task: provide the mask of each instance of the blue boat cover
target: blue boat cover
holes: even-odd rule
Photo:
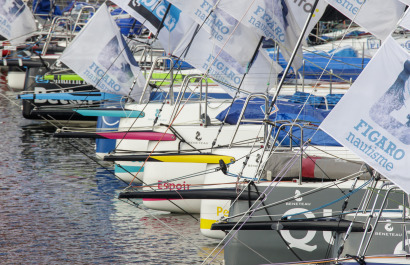
[[[278,100],[276,105],[279,110],[268,117],[272,121],[287,121],[291,122],[295,121],[303,127],[303,140],[305,141],[311,138],[311,145],[341,146],[338,142],[321,130],[317,130],[317,128],[330,111],[328,110],[317,108],[313,100],[313,104],[307,104],[305,105],[300,102],[295,102],[291,99],[286,100]],[[218,120],[223,121],[227,114],[227,117],[225,122],[229,124],[236,124],[243,107],[245,99],[237,99],[229,109],[229,107],[217,115]],[[263,120],[265,111],[265,102],[260,99],[254,99],[249,102],[244,114],[244,119],[248,119]],[[282,145],[289,145],[290,141],[287,133],[290,127],[286,127],[285,130],[281,130],[278,138]],[[295,126],[292,131],[294,136],[292,140],[294,145],[299,145],[300,133],[300,128]],[[273,131],[273,135],[277,133],[277,128]],[[308,122],[309,126],[307,128],[306,126]]]
[[[180,59],[174,57],[173,59],[172,57],[173,65],[173,69],[186,70],[190,69],[194,69],[194,67],[188,63]],[[166,69],[170,69],[170,61],[168,60],[166,60]]]
[[[140,35],[142,31],[145,27],[138,21],[134,18],[131,17],[127,18],[116,18],[116,22],[120,29],[121,34],[127,36],[131,34]],[[121,8],[117,7],[117,8],[111,11],[110,14],[113,15],[111,16],[128,14],[126,11]]]
[[[167,92],[161,91],[152,91],[150,95],[150,101],[162,101],[165,99],[169,99],[169,95]],[[212,93],[208,92],[207,97],[208,95],[208,99],[232,99],[232,98],[229,94],[225,93]],[[197,92],[192,94],[188,92],[187,91],[184,95],[184,99],[197,100],[199,100],[201,95]],[[174,92],[174,98],[176,99],[178,96],[178,92]],[[202,94],[202,100],[206,99],[205,98],[205,94]]]
[[[60,7],[56,5],[53,6],[53,11],[52,8],[51,1],[47,0],[34,0],[32,5],[33,11],[32,9],[33,14],[44,14],[44,16],[39,16],[44,19],[45,19],[49,17],[49,15],[52,15],[52,17],[57,16],[61,16],[62,14]]]
[[[315,52],[304,52],[303,57],[305,61],[305,66],[298,69],[298,72],[303,75],[305,79],[319,79],[325,81],[349,81],[351,78],[353,82],[359,75],[370,60],[369,58],[364,58],[358,57],[354,49],[348,46],[336,50],[332,50],[328,52],[319,51]],[[278,63],[284,68],[286,67],[287,63],[280,53]],[[268,51],[271,57],[275,60],[277,60],[274,48],[269,48]],[[290,74],[288,78],[294,78],[294,74]],[[333,71],[333,75],[329,74],[331,69]],[[326,67],[326,72],[322,74],[323,71]]]

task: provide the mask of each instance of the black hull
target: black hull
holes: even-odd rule
[[[35,120],[55,120],[92,121],[97,121],[97,117],[93,117],[83,116],[72,110],[82,105],[89,105],[89,102],[58,100],[39,100],[35,99],[33,100],[22,100],[22,114],[24,118]],[[47,70],[43,67],[38,68],[29,68],[27,71],[24,91],[28,93],[33,93],[35,88],[41,90],[41,93],[54,93],[53,91],[58,90],[65,92],[78,92],[95,90],[94,86],[83,84],[67,84],[45,81],[40,78]],[[93,106],[100,107],[100,103],[94,103]]]
[[[243,200],[257,200],[261,194],[254,192],[244,192],[238,196],[236,189],[231,189],[227,188],[225,189],[203,189],[181,190],[159,191],[152,191],[130,192],[121,192],[119,195],[119,199],[145,199],[143,198],[150,199],[206,199],[231,200],[236,200],[234,199]]]

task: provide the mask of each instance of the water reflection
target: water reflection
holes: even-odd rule
[[[0,132],[3,137],[0,151],[0,264],[36,263],[41,264],[163,264],[200,264],[208,251],[214,248],[217,241],[200,236],[199,225],[191,216],[169,214],[150,210],[144,211],[117,199],[118,192],[125,186],[110,173],[111,167],[105,168],[87,157],[95,158],[95,146],[92,140],[75,140],[52,138],[54,128],[40,123],[23,120],[16,93],[2,89],[0,100]]]

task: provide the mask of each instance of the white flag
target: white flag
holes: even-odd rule
[[[196,23],[188,16],[181,16],[181,10],[170,4],[165,0],[153,0],[149,1],[141,0],[113,0],[112,2],[119,6],[129,14],[135,18],[153,33],[158,35],[158,39],[162,46],[168,54],[172,54],[175,48],[183,37],[191,28],[196,26]]]
[[[285,0],[256,0],[252,1],[244,0],[221,0],[218,5],[218,7],[234,17],[246,26],[257,32],[259,35],[264,36],[268,39],[272,39],[277,42],[285,59],[288,61],[296,45],[297,40],[301,34],[301,30],[294,18],[288,5]],[[298,55],[293,63],[294,69],[299,69],[302,64],[302,52],[300,48],[298,50]]]
[[[300,29],[302,30],[308,17],[312,11],[315,0],[299,0],[295,1],[288,1],[288,5]],[[328,4],[325,0],[320,0],[317,4],[303,39],[306,39],[320,19],[323,15],[325,11]]]
[[[25,40],[37,30],[35,21],[33,16],[30,10],[22,0],[0,0],[0,34],[8,40],[14,45],[24,42]]]
[[[261,39],[261,35],[257,34],[254,30],[241,24],[238,20],[222,10],[213,2],[217,1],[197,0],[192,0],[188,1],[182,0],[170,0],[169,2],[179,8],[184,14],[189,16],[207,32],[214,43],[220,47],[224,47],[224,50],[237,60],[243,67],[250,61],[258,46]]]
[[[364,28],[381,40],[385,40],[393,31],[396,27],[399,20],[403,14],[405,8],[404,4],[397,0],[388,0],[390,1],[383,0],[351,1],[329,0],[325,0],[331,5],[344,15]]]
[[[190,32],[181,42],[179,47],[174,51],[174,55],[183,59],[196,68],[203,72],[207,72],[207,74],[220,84],[226,87],[228,92],[235,91],[235,87],[248,92],[266,92],[268,85],[274,84],[278,74],[282,69],[279,65],[268,56],[265,51],[260,50],[258,55],[250,67],[242,65],[227,52],[216,45],[209,38],[209,34],[204,29],[200,29],[192,40]]]
[[[403,17],[401,23],[400,21],[400,26],[403,27],[408,30],[410,29],[410,11],[409,11],[410,9],[408,9]]]
[[[392,181],[407,193],[410,194],[410,116],[410,54],[399,45],[393,38],[389,36],[364,70],[346,94],[322,123],[320,127],[343,145],[348,148],[383,175]]]
[[[230,54],[236,54],[242,47],[233,47],[232,43],[228,42],[225,46],[218,40],[211,36],[205,27],[201,27],[194,19],[182,12],[174,5],[169,6],[168,1],[155,1],[149,2],[145,1],[113,0],[117,4],[123,2],[122,8],[126,10],[129,14],[137,18],[143,14],[146,20],[144,24],[151,25],[154,23],[148,21],[156,21],[155,24],[160,24],[159,18],[164,21],[168,21],[169,19],[173,22],[171,26],[161,28],[158,35],[161,44],[171,47],[169,53],[184,60],[205,74],[206,71],[209,75],[226,88],[228,93],[232,92],[232,88],[237,88],[241,85],[240,89],[248,91],[262,92],[266,92],[268,84],[272,85],[275,81],[278,73],[282,68],[268,56],[257,56],[256,60],[243,81],[242,80],[253,55],[257,48],[257,42],[253,47],[243,46],[250,50],[242,51],[247,55],[245,59],[243,54],[240,61],[237,56],[233,56]],[[153,15],[148,12],[155,13],[162,4],[165,4],[162,9],[161,16]],[[127,11],[125,3],[128,2],[135,7],[132,11]],[[214,25],[220,27],[219,32],[225,31],[220,23]],[[229,23],[234,24],[234,20],[230,20]],[[168,15],[165,17],[166,10],[168,10]],[[224,18],[226,23],[230,19]],[[190,6],[190,1],[185,3]],[[219,34],[216,30],[214,33]],[[236,52],[231,53],[232,50]],[[171,14],[170,18],[167,17]]]
[[[128,96],[136,100],[140,98],[145,81],[145,79],[121,34],[118,27],[108,11],[107,7],[104,3],[87,24],[64,51],[59,60],[63,62],[80,76],[87,82],[103,92]],[[137,83],[133,86],[133,80],[137,78]]]
[[[410,0],[400,0],[401,2],[409,6],[410,6]]]

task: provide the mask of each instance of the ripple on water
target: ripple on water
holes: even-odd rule
[[[38,126],[22,118],[20,108],[13,103],[20,104],[15,98],[16,94],[4,93],[0,89],[0,93],[7,94],[11,101],[0,98],[0,131],[3,143],[0,148],[0,264],[19,264],[23,263],[42,264],[199,264],[207,255],[200,250],[210,251],[219,242],[200,236],[199,225],[192,217],[185,215],[169,214],[152,210],[144,211],[117,199],[117,194],[125,186],[107,171],[87,158],[78,149],[90,156],[95,156],[94,143],[90,140],[72,141],[65,139],[52,138],[53,128]]]

